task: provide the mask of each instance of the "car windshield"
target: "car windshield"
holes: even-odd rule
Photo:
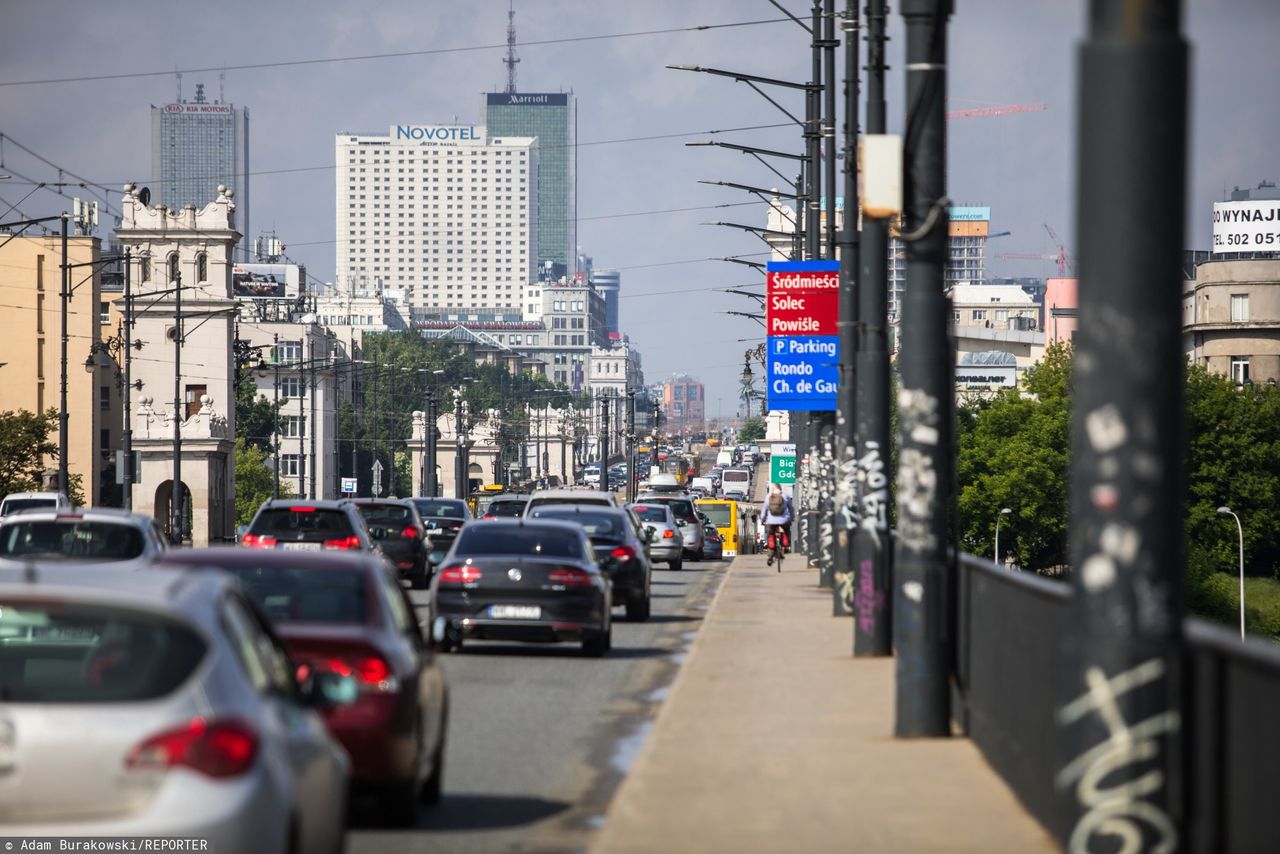
[[[548,507],[534,510],[531,515],[532,518],[546,518],[572,522],[582,526],[589,537],[606,537],[619,538],[624,535],[624,519],[620,514],[595,512],[590,511]]]
[[[501,518],[505,517],[509,517],[513,518],[522,516],[527,503],[525,500],[496,500],[490,504],[487,510],[488,515]]]
[[[657,523],[668,523],[666,507],[654,505],[633,505],[631,508],[636,515],[642,522]]]
[[[5,515],[18,512],[23,510],[39,508],[50,508],[58,506],[56,500],[49,498],[27,498],[23,499],[8,499],[3,504],[3,510]]]
[[[395,504],[365,504],[356,506],[367,523],[376,525],[397,524],[403,524],[410,521],[410,511],[407,506]]]
[[[731,527],[733,523],[732,518],[731,505],[727,504],[698,504],[699,511],[706,515],[717,528],[727,528]]]
[[[184,682],[202,660],[207,646],[193,630],[162,617],[118,608],[51,601],[24,601],[20,599],[0,602],[0,703],[101,703],[146,701],[166,696]]]
[[[512,526],[490,523],[491,524],[465,528],[454,548],[454,555],[460,557],[481,555],[568,558],[581,558],[583,553],[580,535],[558,528],[535,526]]]
[[[289,568],[268,566],[235,565],[223,567],[239,578],[272,621],[286,623],[316,623],[361,624],[367,620],[366,587],[362,573],[356,570]]]
[[[656,498],[644,499],[649,502],[657,504],[664,504],[671,508],[672,513],[676,518],[691,521],[697,520],[693,502],[688,499],[659,497],[661,498]]]
[[[15,521],[0,528],[0,556],[60,557],[93,560],[126,560],[138,557],[144,553],[145,543],[142,532],[134,526],[109,522],[78,519],[57,519],[53,520]]]
[[[351,536],[356,534],[345,513],[338,510],[324,509],[306,506],[267,509],[258,514],[253,523],[250,532],[256,535],[265,533],[280,537],[294,537],[299,539],[313,537],[326,539]]]
[[[459,519],[467,519],[465,504],[444,501],[422,500],[415,500],[414,504],[420,515],[424,517]]]

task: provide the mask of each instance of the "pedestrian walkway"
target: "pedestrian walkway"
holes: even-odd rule
[[[898,740],[893,738],[894,660],[851,657],[852,629],[849,620],[831,617],[830,591],[817,589],[815,573],[793,556],[781,574],[765,566],[764,555],[736,557],[638,759],[615,797],[592,851],[598,854],[641,852],[928,852],[932,851],[1017,852],[1058,850],[1049,835],[1028,815],[967,739]]]

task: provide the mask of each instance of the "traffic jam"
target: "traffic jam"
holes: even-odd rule
[[[215,851],[344,851],[351,815],[374,827],[413,828],[446,797],[452,710],[468,706],[469,682],[455,686],[453,656],[481,671],[526,648],[554,649],[553,668],[582,667],[567,659],[627,655],[615,642],[615,623],[643,625],[653,617],[662,589],[693,568],[757,548],[751,506],[759,447],[653,445],[604,469],[592,464],[577,472],[580,487],[481,488],[467,498],[266,500],[234,544],[202,548],[171,548],[152,517],[120,510],[76,508],[52,492],[7,497],[0,526],[0,836],[181,837],[203,840]],[[629,477],[637,499],[626,503]]]

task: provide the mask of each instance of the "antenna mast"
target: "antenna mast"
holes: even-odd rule
[[[507,67],[507,79],[506,94],[515,94],[517,90],[516,85],[516,65],[520,60],[515,53],[516,35],[514,16],[513,0],[511,0],[509,7],[509,22],[507,32],[507,42],[508,48],[506,56],[502,61]]]

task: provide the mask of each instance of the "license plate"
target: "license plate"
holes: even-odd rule
[[[317,550],[321,549],[321,544],[312,542],[293,542],[291,543],[285,543],[281,544],[281,548],[288,550]]]
[[[489,617],[496,619],[539,619],[541,615],[541,606],[519,605],[494,605],[489,607]]]

